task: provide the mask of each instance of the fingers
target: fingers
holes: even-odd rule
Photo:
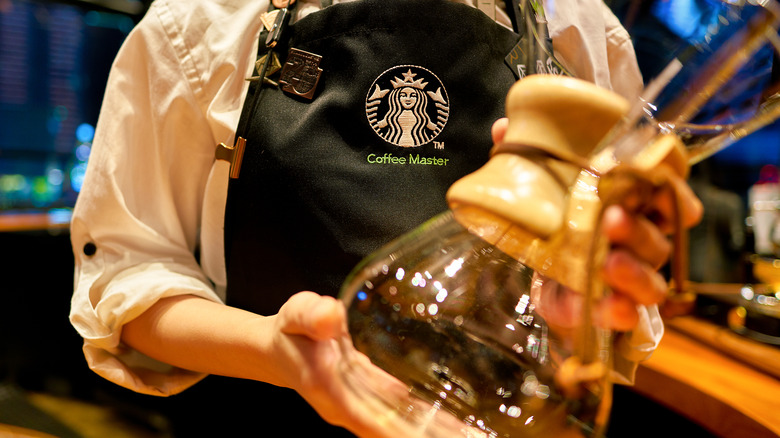
[[[614,293],[600,302],[597,311],[597,316],[602,326],[621,331],[632,330],[638,322],[637,305],[649,305],[661,303],[666,297],[668,287],[665,279],[657,270],[666,263],[673,247],[666,236],[676,230],[678,218],[684,227],[691,227],[701,219],[703,212],[702,204],[682,178],[673,177],[668,179],[671,186],[667,186],[654,195],[650,205],[650,212],[647,216],[630,213],[620,206],[610,206],[605,210],[602,223],[602,228],[613,247],[605,261],[602,274],[605,281],[612,289]]]
[[[606,297],[598,304],[596,318],[600,325],[618,331],[628,331],[633,329],[638,322],[637,305],[649,305],[661,303],[665,299],[667,292],[667,284],[663,276],[648,264],[638,259],[634,255],[623,249],[615,249],[607,256],[603,271],[603,276],[606,282],[613,290],[613,294]]]
[[[304,335],[315,340],[324,340],[337,337],[344,333],[346,324],[346,316],[343,304],[333,297],[319,295],[313,292],[299,292],[291,297],[280,309],[279,314],[282,332],[287,334]]]
[[[614,291],[631,299],[637,304],[648,305],[660,303],[665,298],[667,291],[667,285],[665,279],[649,265],[638,260],[631,254],[625,250],[615,249],[608,254],[603,269],[603,277],[606,282]]]
[[[343,357],[344,350],[339,343],[345,341],[346,313],[343,303],[332,297],[319,295],[312,292],[299,292],[291,297],[282,307],[277,315],[278,327],[285,336],[278,336],[276,341],[280,349],[280,358],[287,357],[287,363],[280,365],[283,378],[278,379],[280,384],[295,389],[327,422],[347,428],[358,436],[373,437],[398,436],[384,434],[385,425],[379,423],[375,412],[353,391],[348,387],[341,370],[344,362],[351,359]],[[405,386],[392,387],[392,383],[401,384],[389,379],[389,375],[381,376],[374,372],[369,377],[384,389],[392,389],[401,394]],[[366,357],[362,366],[368,368],[373,366]]]
[[[598,303],[595,314],[595,320],[599,326],[618,331],[630,331],[638,324],[639,318],[636,303],[628,297],[618,294],[614,294],[606,297]]]
[[[603,232],[612,244],[626,249],[656,269],[660,268],[668,259],[672,249],[671,244],[659,228],[643,216],[636,216],[628,214],[624,209],[614,204],[605,210],[602,222]]]
[[[693,192],[689,185],[682,178],[674,177],[667,180],[671,186],[665,187],[654,196],[652,202],[652,212],[649,216],[652,221],[656,224],[663,233],[670,234],[674,232],[676,223],[676,204],[679,200],[680,214],[683,226],[689,228],[695,225],[700,221],[703,214],[703,205]]]
[[[496,144],[500,143],[502,141],[507,130],[509,120],[506,118],[500,118],[494,122],[491,128],[491,135],[493,143]]]

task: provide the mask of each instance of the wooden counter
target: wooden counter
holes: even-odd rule
[[[668,322],[666,334],[651,359],[641,365],[637,373],[635,391],[675,411],[699,424],[718,436],[727,437],[780,437],[780,349],[755,342],[735,334],[729,330],[692,317],[679,317]]]
[[[67,209],[55,209],[57,210],[33,212],[0,212],[0,232],[19,232],[30,231],[53,230],[68,230],[70,222],[71,211]]]

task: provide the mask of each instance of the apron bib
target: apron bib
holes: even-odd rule
[[[368,253],[446,209],[445,192],[454,181],[484,165],[492,145],[490,129],[494,121],[503,116],[505,95],[517,77],[505,60],[519,42],[519,35],[495,23],[478,9],[444,0],[362,0],[328,7],[289,26],[288,39],[280,41],[275,49],[289,69],[281,71],[281,81],[309,94],[310,100],[271,86],[251,86],[239,128],[247,137],[240,177],[230,181],[225,220],[226,263],[228,275],[227,303],[265,315],[276,313],[289,296],[304,289],[334,296],[350,270]],[[259,91],[255,112],[248,109]]]

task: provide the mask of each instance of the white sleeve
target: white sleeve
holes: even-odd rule
[[[576,77],[592,82],[606,89],[612,90],[626,98],[633,103],[643,88],[642,78],[629,34],[605,3],[601,0],[546,0],[545,4],[550,35],[552,39],[554,52],[559,61]]]
[[[71,237],[76,262],[75,287],[69,320],[84,339],[84,352],[90,367],[101,376],[137,392],[159,395],[177,394],[204,376],[163,364],[128,348],[120,342],[122,327],[163,297],[190,294],[221,303],[222,299],[215,290],[225,279],[202,268],[193,254],[201,244],[200,227],[217,228],[222,224],[202,223],[202,211],[211,207],[222,209],[225,205],[204,205],[213,202],[204,197],[210,175],[220,167],[214,165],[214,150],[220,140],[230,144],[245,93],[245,75],[250,71],[257,39],[248,38],[259,33],[257,14],[268,2],[232,2],[251,3],[251,11],[242,11],[229,0],[222,2],[158,1],[154,2],[144,18],[129,35],[112,66],[83,187],[72,218]],[[227,29],[247,29],[235,37],[226,37]],[[178,30],[188,27],[187,36]],[[210,252],[207,258],[216,259]]]
[[[630,35],[606,4],[601,3],[604,18],[607,49],[607,62],[612,90],[626,98],[633,104],[639,97],[644,87],[641,71],[638,64],[637,57]]]

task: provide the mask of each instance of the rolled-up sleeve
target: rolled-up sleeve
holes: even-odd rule
[[[635,375],[640,362],[649,359],[663,337],[664,331],[664,325],[657,306],[638,306],[639,322],[633,331],[618,334],[614,343],[615,349],[612,378],[615,383],[630,385],[634,383]]]
[[[187,294],[221,303],[220,285],[225,274],[206,268],[194,254],[208,250],[207,260],[217,260],[213,253],[222,241],[211,237],[207,248],[203,248],[203,227],[221,227],[221,221],[202,220],[204,211],[218,218],[224,205],[204,205],[215,197],[205,193],[214,168],[214,153],[217,142],[231,142],[245,91],[243,79],[251,66],[253,46],[232,45],[224,30],[232,26],[252,30],[259,4],[246,11],[217,3],[192,7],[183,1],[157,1],[129,35],[116,58],[109,77],[83,187],[74,210],[71,233],[76,265],[70,321],[84,340],[83,349],[90,368],[107,379],[138,392],[159,395],[175,394],[197,382],[203,375],[163,364],[123,345],[121,337],[122,326],[142,313],[162,298]],[[190,24],[189,41],[179,29]],[[207,46],[229,44],[223,51]],[[195,38],[206,46],[198,48]],[[212,228],[211,234],[222,232]]]

